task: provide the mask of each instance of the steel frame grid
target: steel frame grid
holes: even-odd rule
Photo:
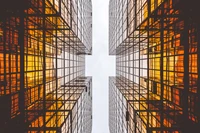
[[[67,0],[63,1],[59,0],[24,0],[24,7],[11,0],[8,0],[8,4],[6,1],[4,7],[1,6],[0,36],[1,60],[1,90],[0,94],[1,103],[6,102],[1,107],[1,128],[2,132],[53,132],[59,132],[61,124],[57,121],[53,123],[52,121],[61,119],[67,119],[67,114],[59,112],[66,112],[66,111],[71,102],[67,95],[73,96],[79,87],[64,87],[63,95],[62,97],[66,104],[62,103],[61,104],[59,91],[62,89],[61,84],[65,84],[78,77],[83,77],[85,74],[85,54],[91,54],[91,39],[92,9],[91,1],[83,2],[80,0],[73,1]],[[90,110],[89,113],[82,114],[88,119],[83,119],[82,125],[77,121],[70,120],[75,124],[79,124],[79,127],[73,129],[76,132],[91,132],[91,105],[91,99],[86,97],[81,100],[82,104],[89,102],[87,106],[83,106],[84,111]],[[10,3],[15,3],[17,7],[10,6]],[[69,127],[69,132],[72,132],[72,128]],[[59,108],[62,104],[63,109]],[[77,9],[74,9],[75,4]],[[82,5],[84,6],[79,6],[76,4]],[[76,113],[70,110],[72,113]]]
[[[146,100],[146,111],[143,111],[141,107],[137,108],[133,106],[133,112],[128,116],[133,115],[138,117],[131,122],[130,126],[134,125],[134,130],[130,130],[128,125],[126,132],[166,132],[194,132],[199,129],[198,124],[199,112],[198,114],[199,106],[197,104],[199,97],[197,81],[199,81],[198,70],[198,40],[198,27],[199,21],[194,14],[198,10],[194,0],[189,3],[186,1],[174,1],[170,0],[156,1],[137,0],[137,2],[133,0],[128,0],[127,2],[128,14],[120,14],[121,7],[125,7],[122,5],[118,5],[115,3],[124,3],[121,1],[110,1],[110,23],[116,23],[116,28],[110,27],[110,39],[115,40],[115,42],[110,42],[110,54],[117,56],[116,64],[117,66],[116,79],[120,79],[125,82],[116,88],[120,89],[120,87],[128,86],[133,90],[138,90],[138,93],[134,93],[130,99],[134,99],[132,103],[134,105],[142,105],[144,97]],[[126,28],[127,36],[124,40],[117,42],[119,36],[117,32],[119,28],[123,29],[123,26],[119,21],[118,17],[125,18],[121,15],[124,15],[128,23]],[[153,119],[151,112],[155,112],[151,104],[155,107],[159,108],[158,115],[154,115]],[[110,132],[116,132],[112,127],[113,122],[110,122]],[[151,102],[152,95],[158,99]],[[110,113],[110,117],[120,117],[111,113]],[[143,113],[146,112],[146,118],[139,114]],[[152,127],[151,122],[158,123]],[[116,80],[115,86],[121,81]],[[143,124],[137,124],[143,120]],[[114,18],[111,14],[115,14]],[[110,108],[110,112],[112,112],[112,108]],[[184,5],[190,5],[187,7]],[[145,98],[143,92],[145,92]],[[146,122],[144,123],[144,118]],[[115,122],[119,124],[116,120]]]

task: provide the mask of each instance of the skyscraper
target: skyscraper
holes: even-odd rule
[[[92,77],[85,77],[85,55],[92,55],[92,5],[91,0],[7,0],[0,4],[0,132],[3,133],[62,133],[90,133],[92,128]]]
[[[200,11],[196,0],[187,1],[189,0],[110,0],[109,11],[110,26],[109,27],[109,48],[110,55],[116,55],[116,77],[110,77],[109,90],[109,125],[111,133],[182,133],[199,132],[200,108],[200,69],[199,65],[200,55],[200,26],[199,28],[200,20],[197,14]]]

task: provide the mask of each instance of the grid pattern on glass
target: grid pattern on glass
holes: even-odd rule
[[[199,79],[198,61],[200,53],[199,50],[199,22],[197,16],[194,16],[195,12],[198,11],[195,1],[189,2],[178,0],[153,0],[149,1],[145,0],[128,0],[128,5],[122,5],[127,2],[120,0],[116,1],[110,0],[110,41],[109,43],[111,55],[116,55],[116,66],[117,70],[116,75],[116,81],[115,85],[119,90],[123,87],[129,87],[129,90],[133,91],[130,96],[131,102],[128,101],[127,109],[130,114],[126,132],[160,132],[170,133],[171,132],[180,132],[184,131],[189,132],[194,131],[198,129],[199,107],[199,98],[200,96],[198,90],[200,77]],[[122,18],[127,18],[127,28],[124,28]],[[110,132],[115,132],[113,126],[114,122],[110,123]],[[127,12],[123,14],[123,7],[127,7]],[[111,118],[118,124],[119,115],[117,119]],[[128,36],[123,36],[124,29]],[[123,97],[128,97],[121,90]],[[186,129],[187,125],[193,128]],[[189,5],[186,7],[183,5]]]
[[[65,132],[70,132],[74,131],[83,132],[91,132],[91,92],[85,94],[85,87],[91,90],[91,86],[78,86],[74,87],[73,85],[78,83],[72,80],[85,77],[86,79],[81,81],[83,85],[93,81],[85,76],[85,55],[92,54],[92,4],[90,0],[83,1],[81,0],[20,0],[17,2],[14,0],[9,0],[0,5],[0,101],[2,105],[0,108],[0,132],[29,132],[33,133],[38,132],[61,132],[61,128],[65,125]],[[76,120],[80,118],[82,120]],[[71,84],[71,86],[66,84]]]

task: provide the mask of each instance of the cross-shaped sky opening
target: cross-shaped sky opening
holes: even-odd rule
[[[109,56],[109,52],[108,51],[109,47],[108,42],[108,27],[109,23],[108,16],[108,12],[109,0],[93,0],[93,52],[92,56],[87,56],[86,59],[86,75],[89,76],[93,76],[93,133],[109,133],[108,112],[109,114],[108,106],[109,102],[108,98],[108,94],[109,88],[108,89],[109,81],[109,76],[115,76],[115,56]]]

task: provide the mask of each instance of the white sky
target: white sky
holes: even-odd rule
[[[93,129],[92,133],[109,133],[108,112],[109,114],[108,101],[108,77],[110,76],[114,76],[115,74],[115,56],[109,56],[108,49],[108,20],[108,14],[109,0],[92,0],[93,6],[93,55],[91,56],[87,56],[86,59],[86,75],[89,76],[93,76]]]

